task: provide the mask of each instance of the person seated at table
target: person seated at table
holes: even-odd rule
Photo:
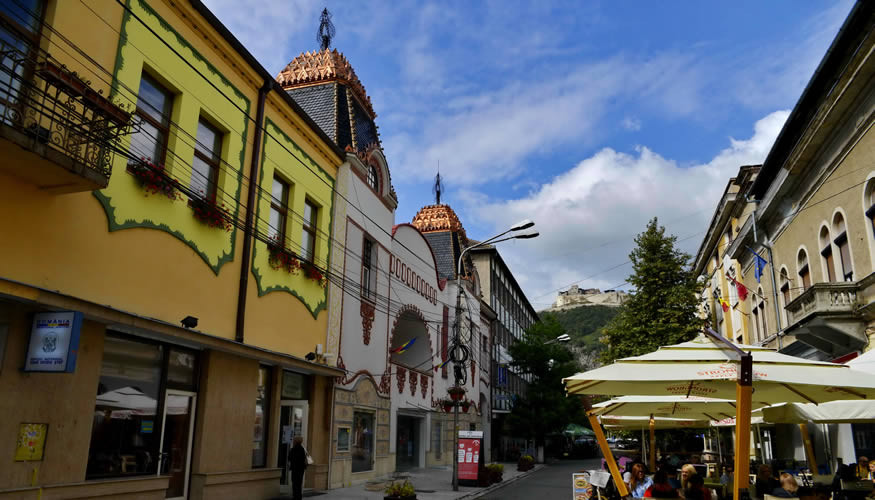
[[[709,489],[704,486],[704,480],[697,472],[695,468],[692,464],[684,464],[681,469],[681,488],[677,489],[680,497],[686,500],[711,500],[711,493]]]
[[[871,480],[875,483],[875,462],[869,462],[868,465],[868,473],[865,477],[861,477],[861,479],[866,479]]]
[[[858,478],[863,479],[869,479],[869,459],[865,456],[860,456],[857,463],[856,474]]]
[[[720,483],[725,486],[729,485],[728,486],[732,487],[733,483],[733,464],[725,464],[723,468],[722,474],[720,478]]]
[[[780,482],[772,476],[771,466],[765,464],[759,465],[754,486],[754,498],[763,499],[765,494],[771,494],[772,491],[781,487]]]
[[[669,476],[665,467],[660,467],[654,475],[653,477],[651,486],[647,488],[644,494],[644,498],[678,498],[678,490],[669,483]]]
[[[628,483],[630,494],[636,498],[642,498],[647,490],[653,483],[652,478],[645,476],[645,468],[643,464],[639,462],[634,464],[631,469],[630,479]]]
[[[865,498],[867,493],[863,491],[848,490],[844,489],[844,485],[855,483],[858,479],[857,474],[858,468],[857,464],[852,463],[840,467],[833,481],[832,487],[833,493],[833,499],[838,500],[861,500]]]
[[[785,472],[780,475],[780,487],[775,489],[771,493],[771,495],[783,498],[794,498],[798,496],[797,492],[799,488],[798,484],[794,476]]]

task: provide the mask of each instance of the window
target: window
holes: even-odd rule
[[[265,467],[266,463],[268,418],[270,410],[270,388],[271,368],[259,365],[255,406],[255,422],[252,455],[252,468]]]
[[[352,446],[352,473],[368,471],[373,470],[374,438],[374,413],[362,412],[355,411],[353,415]]]
[[[764,340],[768,335],[764,296],[762,287],[758,287],[756,294],[753,297],[752,320],[754,324],[755,340],[760,341]]]
[[[379,178],[377,170],[375,166],[369,166],[367,174],[367,183],[375,192],[379,194]]]
[[[139,129],[131,135],[130,154],[135,158],[141,158],[154,164],[163,165],[165,160],[173,97],[172,93],[147,74],[143,73],[139,87],[137,105],[135,116],[139,124]]]
[[[800,249],[797,258],[797,263],[798,273],[802,285],[803,291],[808,289],[811,284],[809,267],[808,262],[807,254],[804,249]]]
[[[432,423],[432,448],[436,461],[441,459],[443,439],[443,429],[442,422],[433,418]]]
[[[361,287],[361,295],[366,298],[373,300],[376,289],[376,251],[374,242],[366,237],[363,240]]]
[[[271,193],[271,205],[269,215],[269,226],[268,230],[269,238],[284,247],[286,246],[286,236],[289,190],[289,185],[277,176],[274,176]]]
[[[865,190],[864,205],[866,217],[869,219],[873,230],[873,236],[875,236],[875,179],[871,178],[867,182]]]
[[[819,237],[821,248],[822,264],[825,269],[825,276],[828,282],[835,282],[835,267],[832,249],[832,242],[830,236],[829,228],[825,225],[821,229]]]
[[[190,186],[194,192],[206,199],[212,201],[216,200],[221,157],[222,135],[217,129],[203,119],[199,119],[196,146],[192,166],[192,177]]]
[[[301,250],[303,257],[311,262],[315,260],[316,227],[317,227],[318,208],[308,200],[306,200],[304,206],[303,228]]]
[[[4,67],[0,74],[0,116],[7,116],[6,105],[13,105],[17,103],[21,90],[21,83],[26,71],[31,71],[32,65],[26,64],[14,64],[11,60],[20,58],[29,51],[31,47],[39,46],[39,39],[44,7],[44,2],[40,0],[17,0],[12,2],[0,2],[0,42],[3,46],[4,51],[15,51],[20,53],[15,55],[9,54],[4,59]]]
[[[839,211],[834,215],[833,222],[833,233],[837,235],[833,241],[839,251],[840,264],[841,268],[841,274],[839,277],[845,281],[853,281],[853,265],[850,254],[850,249],[847,234],[846,224],[843,216]]]

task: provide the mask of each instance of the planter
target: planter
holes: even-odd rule
[[[384,496],[384,500],[417,500],[416,494],[411,496]]]
[[[461,407],[463,412],[466,413],[467,413],[470,407],[470,405],[465,405],[464,403]]]
[[[453,404],[449,402],[446,402],[443,404],[443,408],[446,413],[448,413],[452,412],[453,408]]]
[[[452,387],[447,390],[450,396],[453,401],[460,401],[464,398],[465,390],[460,387]]]
[[[489,474],[489,479],[490,483],[494,484],[495,483],[499,483],[503,481],[503,474],[502,472],[498,472],[490,471]]]
[[[215,201],[204,198],[193,198],[188,202],[196,219],[209,227],[222,229],[230,232],[233,226],[230,220],[230,214],[226,212],[224,204],[219,205]]]
[[[523,472],[531,470],[534,467],[533,464],[529,464],[523,465],[525,464],[518,464],[517,470]]]

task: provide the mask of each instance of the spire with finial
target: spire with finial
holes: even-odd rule
[[[439,166],[438,168],[438,172],[435,178],[435,182],[432,191],[435,196],[437,205],[441,205],[441,194],[444,188],[441,176],[439,172]]]
[[[335,28],[331,20],[331,15],[327,8],[324,8],[320,17],[320,23],[317,35],[317,41],[320,45],[321,50],[325,50],[330,48],[331,42],[335,35]]]

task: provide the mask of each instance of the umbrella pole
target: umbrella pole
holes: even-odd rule
[[[656,451],[655,428],[655,421],[651,413],[649,424],[650,444],[650,471],[655,473],[656,469]]]
[[[718,427],[716,428],[715,428],[717,439],[718,449],[719,463],[722,468],[723,463],[723,459],[720,428]]]
[[[625,498],[629,496],[629,492],[607,442],[601,425],[596,415],[592,411],[592,405],[589,397],[584,394],[583,399],[584,408],[601,450],[610,471],[620,497]]]
[[[640,449],[640,453],[642,461],[644,461],[645,465],[650,466],[649,461],[649,456],[647,452],[647,445],[645,435],[645,430],[642,426],[641,432]]]
[[[815,457],[813,445],[806,423],[799,423],[798,426],[800,430],[811,473],[816,475],[818,468]]]
[[[752,362],[752,357],[750,353],[745,353],[741,358],[739,377],[736,387],[736,442],[733,492],[735,500],[743,500],[748,498],[749,478],[749,459],[751,428]]]

